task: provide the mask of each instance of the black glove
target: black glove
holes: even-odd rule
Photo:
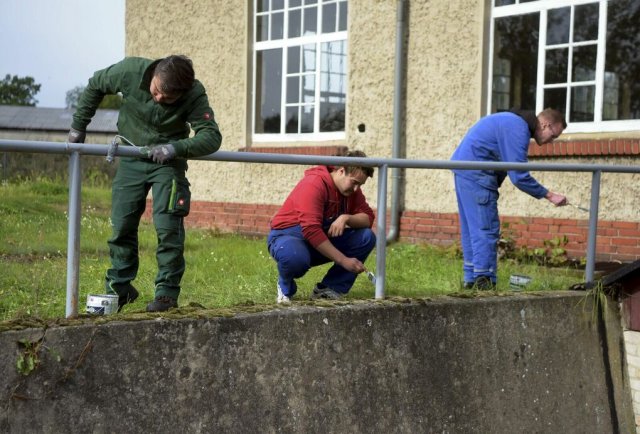
[[[73,128],[71,128],[69,132],[68,138],[68,142],[71,143],[84,143],[86,136],[86,132],[80,131]]]
[[[172,144],[165,144],[152,147],[149,152],[149,156],[154,162],[159,164],[163,164],[175,158],[176,156],[176,150]]]

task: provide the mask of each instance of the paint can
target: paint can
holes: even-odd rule
[[[513,291],[521,291],[526,288],[527,285],[531,282],[532,278],[528,276],[520,275],[511,275],[510,278],[510,289]]]
[[[119,297],[118,295],[96,294],[91,294],[87,296],[86,313],[93,315],[109,315],[118,312],[118,301]]]

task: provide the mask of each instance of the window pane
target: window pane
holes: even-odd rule
[[[323,5],[322,14],[322,33],[331,33],[336,31],[336,5],[337,4],[333,3]]]
[[[268,21],[269,15],[265,15],[257,17],[257,29],[256,33],[257,41],[264,41],[268,40]]]
[[[619,107],[620,103],[619,100],[620,94],[619,90],[620,88],[618,76],[616,73],[605,72],[604,81],[603,110],[603,120],[619,120]]]
[[[590,45],[586,46],[575,47],[573,51],[573,58],[572,81],[575,82],[593,80],[595,79],[595,73],[597,50],[597,45]]]
[[[339,16],[338,31],[346,31],[347,29],[348,8],[348,4],[347,1],[343,1],[339,3]]]
[[[290,8],[295,7],[297,7],[301,5],[301,0],[289,0],[289,6]]]
[[[566,88],[560,88],[556,89],[546,89],[544,92],[544,108],[553,108],[563,113],[567,112],[566,111],[566,98],[567,92]]]
[[[571,109],[568,121],[571,122],[592,122],[594,119],[594,106],[595,86],[580,86],[572,88],[571,105]]]
[[[284,38],[284,13],[272,13],[271,30],[271,40],[278,40]]]
[[[285,129],[286,133],[298,133],[298,107],[296,106],[294,107],[287,107],[286,112],[286,120],[287,118]]]
[[[546,50],[545,63],[545,84],[563,83],[567,83],[568,59],[568,48],[562,48],[560,49],[554,49]]]
[[[495,19],[493,73],[493,80],[494,86],[498,83],[501,87],[492,89],[492,112],[508,109],[514,107],[529,110],[535,110],[535,100],[537,76],[537,67],[535,59],[537,59],[539,32],[539,13],[521,15]],[[508,85],[508,89],[503,88]]]
[[[287,104],[300,102],[300,80],[299,76],[295,76],[291,77],[287,77],[286,98],[286,102]]]
[[[598,36],[599,6],[597,2],[591,4],[583,5],[575,7],[574,18],[574,34],[573,38],[574,42],[597,40]]]
[[[305,72],[315,71],[316,67],[316,44],[307,44],[302,47],[303,53],[303,63],[302,70]]]
[[[279,10],[284,9],[284,0],[272,0],[272,10]]]
[[[558,9],[553,9],[548,11],[547,21],[547,45],[551,45],[565,43],[569,43],[570,21],[570,15],[571,7],[565,7]]]
[[[605,66],[604,101],[605,106],[603,116],[607,120],[640,119],[640,58],[640,6],[640,0],[617,0],[608,2],[607,44]]]
[[[257,0],[257,12],[264,12],[268,10],[269,8],[269,0]]]
[[[495,6],[501,6],[515,4],[515,0],[495,0]]]
[[[315,87],[316,89],[315,80],[315,74],[307,74],[303,76],[303,102],[307,103],[311,103],[315,102]]]
[[[314,110],[313,106],[302,106],[302,113],[300,127],[300,133],[313,133],[314,124],[314,114],[315,110]]]
[[[344,131],[346,92],[346,41],[339,41],[337,42],[323,43],[321,54],[321,75],[320,79],[321,83],[320,94],[320,132],[335,131]]]
[[[255,131],[257,133],[280,133],[280,124],[281,92],[282,80],[281,76],[282,64],[282,49],[273,49],[271,50],[258,51],[256,57],[256,109],[257,109]]]
[[[301,36],[301,17],[302,17],[300,8],[289,12],[289,20],[288,37],[293,38]]]
[[[317,33],[317,7],[304,8],[304,35],[312,35]]]
[[[288,47],[287,54],[288,58],[287,59],[287,74],[297,73],[301,72],[300,71],[300,47],[298,46]]]

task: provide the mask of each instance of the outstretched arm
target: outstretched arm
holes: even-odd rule
[[[544,198],[548,200],[556,206],[563,206],[567,205],[567,200],[566,196],[550,191],[548,191]]]

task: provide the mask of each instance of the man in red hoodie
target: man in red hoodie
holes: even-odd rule
[[[364,262],[376,244],[376,237],[371,229],[375,217],[360,188],[373,173],[373,168],[360,166],[317,166],[305,171],[305,176],[292,191],[271,221],[271,229],[267,242],[270,254],[276,260],[279,274],[277,303],[289,303],[297,290],[295,279],[302,277],[311,267],[331,262],[335,262],[320,282],[316,284],[311,295],[311,299],[322,298],[338,299],[350,290],[358,273],[365,271]],[[366,157],[363,151],[350,151],[347,157]]]

